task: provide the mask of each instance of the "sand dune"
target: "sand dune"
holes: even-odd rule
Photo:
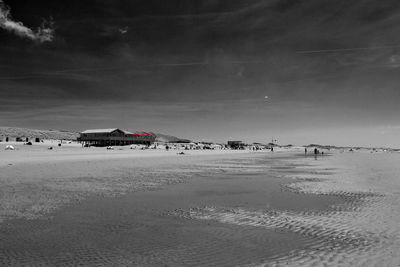
[[[69,131],[53,130],[41,130],[24,128],[10,127],[0,127],[0,137],[1,139],[5,139],[5,137],[14,138],[18,137],[23,138],[23,137],[31,139],[36,137],[41,139],[41,140],[45,139],[62,140],[60,139],[69,140],[76,140],[76,138],[80,135],[76,132]]]
[[[16,137],[23,138],[28,138],[30,139],[39,138],[42,140],[75,140],[79,137],[79,133],[75,131],[59,130],[42,130],[25,128],[11,127],[0,127],[0,141],[8,137],[15,140]],[[151,133],[156,136],[156,142],[166,142],[189,141],[191,140],[183,139],[173,136],[160,133],[155,133]]]

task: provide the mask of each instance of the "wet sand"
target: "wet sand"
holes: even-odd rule
[[[158,190],[132,193],[113,198],[89,198],[80,205],[66,208],[54,213],[49,217],[30,221],[22,220],[10,221],[0,234],[2,241],[0,256],[3,265],[26,263],[37,265],[61,265],[65,264],[80,265],[182,266],[230,266],[247,264],[257,261],[261,262],[278,255],[284,255],[287,251],[304,248],[313,243],[312,239],[292,233],[226,224],[215,221],[194,220],[175,213],[212,205],[223,206],[231,205],[252,208],[266,208],[283,206],[276,197],[264,198],[257,192],[260,186],[268,186],[264,192],[281,193],[279,184],[275,181],[269,181],[264,177],[248,178],[246,174],[240,174],[233,178],[221,177],[206,178],[205,180],[167,186]],[[288,191],[286,206],[297,210],[296,197]],[[311,206],[315,199],[301,196],[302,202]],[[323,203],[318,202],[317,209],[324,209],[331,202],[325,199]],[[15,254],[10,257],[11,249]],[[245,181],[246,187],[241,187]]]
[[[77,157],[70,156],[81,152],[76,147],[58,153],[62,160],[53,155],[54,160],[43,151],[31,152],[31,160],[22,164],[18,155],[3,157],[0,188],[2,201],[0,231],[0,265],[11,266],[29,265],[36,266],[77,266],[241,266],[300,265],[333,266],[362,263],[371,264],[385,256],[388,264],[396,261],[397,231],[394,220],[386,216],[386,227],[374,225],[382,220],[371,212],[383,207],[387,213],[394,207],[393,196],[397,196],[397,179],[390,179],[391,193],[382,184],[382,180],[388,173],[386,169],[374,185],[356,170],[372,157],[388,157],[393,160],[381,167],[389,167],[399,155],[335,154],[316,159],[293,152],[267,153],[195,153],[182,157],[175,153],[136,151],[113,151],[105,156],[101,150],[86,152]],[[383,242],[383,231],[392,242]],[[379,214],[389,216],[382,210]],[[392,176],[398,172],[392,169]]]

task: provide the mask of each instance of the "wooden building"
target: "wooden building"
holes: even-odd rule
[[[152,144],[155,140],[155,136],[153,134],[145,132],[130,132],[122,130],[117,128],[111,129],[100,129],[86,130],[80,133],[80,136],[77,140],[85,145],[96,146],[120,146],[134,144],[143,144],[148,145]]]
[[[232,149],[244,149],[245,145],[242,141],[228,141],[227,146]]]

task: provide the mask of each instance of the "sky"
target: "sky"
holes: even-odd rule
[[[230,140],[242,140],[248,142],[269,142],[273,137],[280,144],[305,144],[314,143],[338,145],[400,147],[400,30],[400,2],[396,0],[334,0],[112,0],[25,1],[19,0],[0,0],[0,125],[41,129],[58,129],[80,131],[93,128],[117,128],[159,132],[193,140],[223,142]]]

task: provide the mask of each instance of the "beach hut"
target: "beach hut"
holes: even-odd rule
[[[245,144],[241,141],[228,141],[227,144],[229,148],[237,150],[235,149],[244,149]]]

